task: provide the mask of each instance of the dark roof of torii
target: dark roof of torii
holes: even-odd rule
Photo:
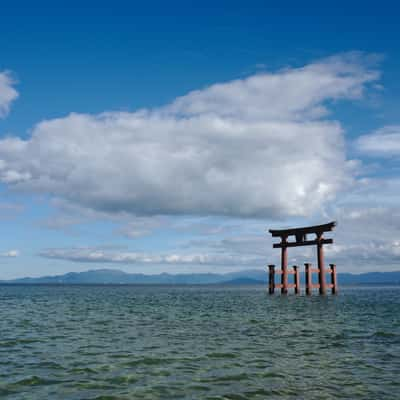
[[[325,224],[306,227],[294,228],[284,229],[280,230],[272,229],[269,230],[273,237],[278,237],[294,235],[298,235],[312,233],[320,233],[330,231],[334,230],[333,229],[336,225],[336,221],[332,221],[332,222]]]

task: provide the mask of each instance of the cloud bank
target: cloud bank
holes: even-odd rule
[[[12,250],[8,251],[5,252],[1,253],[0,252],[0,257],[10,258],[14,258],[19,256],[19,251],[17,250]]]
[[[392,157],[400,155],[400,125],[392,125],[390,126],[385,126],[369,134],[364,135],[359,138],[356,142],[357,149],[362,153],[373,156],[386,157]]]
[[[9,72],[5,71],[0,72],[0,118],[4,118],[8,114],[11,103],[18,97],[18,92],[14,88],[15,81],[11,76]]]
[[[254,75],[247,78],[213,85],[178,98],[164,107],[127,112],[108,112],[97,115],[71,114],[63,118],[44,121],[35,126],[28,141],[13,136],[0,141],[0,180],[17,189],[49,194],[54,197],[91,210],[115,214],[126,213],[133,215],[222,215],[244,217],[273,217],[308,216],[351,182],[351,173],[345,157],[343,132],[339,123],[328,118],[330,104],[334,101],[360,98],[368,84],[378,79],[379,74],[360,53],[333,57],[298,68]]]
[[[227,265],[231,266],[240,265],[248,265],[257,260],[254,256],[250,258],[247,256],[236,257],[226,254],[149,254],[133,252],[124,252],[106,251],[101,249],[91,248],[67,248],[65,249],[49,249],[42,251],[39,255],[45,258],[65,260],[82,263],[107,263],[111,264],[115,263],[128,264],[151,264],[149,265],[158,264],[160,265],[165,264],[177,265],[181,264],[190,265]]]

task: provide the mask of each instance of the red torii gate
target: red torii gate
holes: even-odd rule
[[[281,288],[281,294],[287,294],[289,288],[294,288],[296,294],[300,294],[300,285],[299,270],[298,266],[294,266],[290,272],[287,267],[287,248],[292,247],[317,245],[317,253],[318,269],[312,269],[310,263],[305,263],[306,273],[306,294],[310,295],[313,288],[318,288],[320,294],[326,294],[326,289],[331,288],[333,294],[337,294],[336,264],[330,264],[330,271],[325,270],[324,261],[323,244],[333,244],[333,239],[329,238],[325,239],[323,236],[324,232],[332,231],[336,225],[336,222],[331,222],[326,224],[307,227],[295,228],[279,230],[268,230],[273,237],[281,237],[281,243],[273,243],[273,248],[281,248],[281,271],[277,271],[281,276],[281,284],[275,284],[275,265],[269,265],[269,293],[273,294],[276,288]],[[318,284],[312,284],[312,272],[318,273]],[[291,284],[288,283],[288,274],[295,274],[295,283]],[[325,275],[327,271],[331,274],[331,284],[327,284]],[[316,234],[315,240],[307,240],[308,234]],[[295,241],[290,242],[287,238],[294,235]]]

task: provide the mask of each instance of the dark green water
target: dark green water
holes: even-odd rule
[[[261,287],[213,287],[57,286],[0,286],[0,397],[10,399],[308,399],[400,399],[400,288],[371,288],[343,289],[338,297],[268,296]]]

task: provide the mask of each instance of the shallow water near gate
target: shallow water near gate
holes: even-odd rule
[[[0,286],[0,397],[11,399],[310,399],[400,399],[400,287],[374,287],[342,288],[338,296],[267,296],[265,287],[208,286]]]

